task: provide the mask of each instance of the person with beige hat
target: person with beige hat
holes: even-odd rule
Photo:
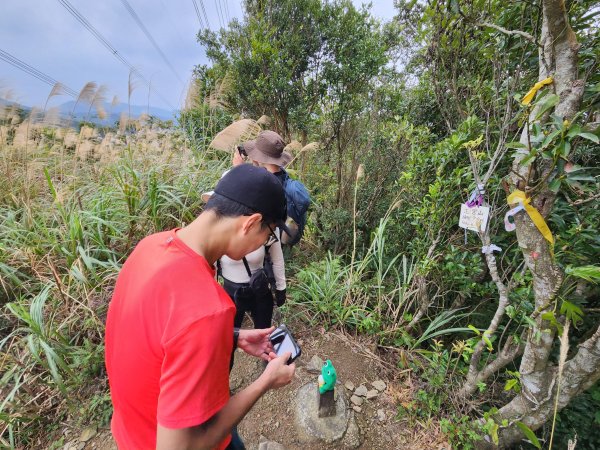
[[[255,140],[249,141],[238,147],[239,153],[247,156],[254,165],[263,167],[277,177],[283,185],[286,197],[288,212],[288,218],[285,223],[287,228],[286,233],[281,233],[281,243],[292,245],[298,243],[302,235],[306,221],[306,216],[310,202],[310,196],[304,185],[299,181],[291,179],[284,169],[293,159],[291,154],[284,150],[285,144],[281,136],[275,132],[270,130],[260,132]]]

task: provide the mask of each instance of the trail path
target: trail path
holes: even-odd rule
[[[298,360],[295,380],[287,387],[269,392],[263,396],[239,425],[238,430],[248,450],[296,450],[349,449],[353,448],[368,449],[450,449],[436,423],[409,424],[397,418],[398,404],[410,402],[414,389],[409,372],[403,372],[384,362],[374,354],[372,345],[340,333],[308,328],[300,330],[296,329],[295,334],[302,349],[302,357]],[[358,427],[357,433],[330,444],[322,442],[307,442],[297,431],[295,422],[296,394],[299,388],[309,382],[316,382],[318,374],[312,366],[325,359],[331,359],[336,368],[339,382],[336,389],[346,396],[347,403]],[[233,392],[239,391],[256,379],[263,369],[262,362],[238,351],[235,358],[235,365],[231,375],[230,385]],[[116,450],[109,430],[101,430],[85,443],[79,439],[86,430],[78,430],[70,433],[69,440],[63,448],[67,450]],[[357,390],[362,391],[361,384],[370,394],[357,401],[361,406],[356,405],[350,400]],[[373,382],[384,382],[386,387],[379,391],[373,386]],[[382,383],[375,383],[382,389]]]

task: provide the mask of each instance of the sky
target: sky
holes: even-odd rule
[[[62,82],[73,90],[79,92],[86,82],[92,81],[108,87],[108,102],[116,95],[121,102],[127,102],[129,69],[72,15],[64,5],[71,5],[107,42],[128,63],[137,68],[144,77],[151,82],[150,105],[170,110],[180,109],[194,65],[208,63],[203,50],[195,38],[201,26],[192,0],[0,0],[0,51],[0,55],[16,58],[55,80]],[[0,57],[0,97],[9,98],[29,106],[42,106],[51,90],[51,86],[15,68]],[[242,18],[242,2],[238,0],[195,0],[204,23],[203,6],[211,29],[216,30],[228,19]],[[394,15],[393,0],[374,0],[372,8],[373,15],[385,21]],[[139,81],[132,94],[131,104],[146,105],[148,98],[148,85]],[[128,4],[167,59],[162,57],[127,9]],[[50,99],[49,108],[73,99],[68,96],[58,96]],[[364,1],[352,0],[359,7]]]

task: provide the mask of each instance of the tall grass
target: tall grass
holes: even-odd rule
[[[90,161],[79,164],[77,176],[71,173],[73,154],[65,150],[57,152],[42,142],[29,152],[27,161],[19,150],[7,145],[0,147],[0,155],[6,162],[0,170],[0,188],[4,194],[0,201],[0,447],[17,448],[40,448],[55,426],[64,420],[107,420],[111,412],[103,360],[103,335],[105,315],[116,275],[124,259],[142,237],[153,232],[180,226],[193,220],[201,208],[200,194],[213,186],[220,173],[223,160],[212,160],[210,156],[195,156],[182,145],[174,145],[172,151],[137,145],[119,148],[114,159],[104,163]]]

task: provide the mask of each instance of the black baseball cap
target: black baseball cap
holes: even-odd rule
[[[279,179],[264,168],[246,164],[242,164],[233,168],[222,177],[215,188],[214,193],[242,205],[263,216],[263,222],[274,223],[282,230],[289,234],[285,221],[287,217],[287,209],[284,189]]]

